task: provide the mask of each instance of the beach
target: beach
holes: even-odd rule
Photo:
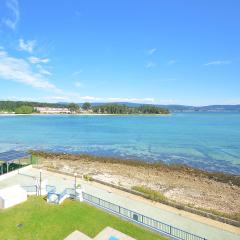
[[[75,173],[86,178],[97,180],[123,188],[130,190],[137,186],[144,186],[163,194],[166,199],[172,202],[197,209],[206,210],[239,221],[240,209],[240,187],[239,183],[240,177],[222,174],[216,175],[188,167],[168,165],[162,163],[156,164],[149,164],[145,162],[130,160],[120,160],[115,158],[99,157],[87,155],[65,154],[58,154],[39,152],[34,153],[39,160],[40,167],[46,169],[69,174]]]

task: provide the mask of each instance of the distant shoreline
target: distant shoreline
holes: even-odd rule
[[[25,114],[20,114],[0,113],[0,116],[170,116],[171,114],[172,113],[166,114],[107,114],[89,113],[71,114],[43,114],[39,113]]]

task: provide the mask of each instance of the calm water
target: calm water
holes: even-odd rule
[[[0,117],[0,151],[12,149],[39,149],[55,151],[72,152],[77,153],[81,152],[102,155],[118,156],[124,158],[134,158],[155,161],[160,160],[173,163],[185,163],[195,167],[211,170],[223,171],[240,174],[240,113],[177,113],[166,117],[154,116],[4,116]]]

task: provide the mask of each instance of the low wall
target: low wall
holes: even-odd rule
[[[32,165],[28,165],[28,166],[23,167],[13,171],[6,173],[2,175],[0,175],[0,181],[1,181],[10,177],[14,176],[27,170],[32,168]]]

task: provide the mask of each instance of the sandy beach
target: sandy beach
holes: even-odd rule
[[[80,175],[84,175],[99,180],[129,189],[131,189],[135,186],[144,186],[162,193],[168,200],[195,208],[209,210],[213,212],[221,212],[223,215],[239,221],[240,209],[240,187],[238,183],[238,176],[232,180],[224,181],[220,178],[204,174],[204,172],[193,170],[195,169],[170,166],[162,164],[158,166],[135,161],[127,161],[109,158],[97,157],[82,155],[60,154],[53,154],[37,153],[40,163],[43,168],[59,171],[63,173],[72,173],[76,172]]]

